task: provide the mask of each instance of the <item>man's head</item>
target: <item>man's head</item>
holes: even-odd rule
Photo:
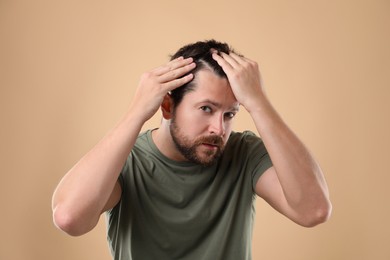
[[[230,84],[224,71],[212,57],[211,48],[218,52],[230,53],[232,50],[227,44],[221,43],[212,40],[205,42],[199,42],[185,46],[178,51],[172,58],[173,59],[182,56],[185,58],[192,57],[197,65],[195,69],[191,72],[196,77],[191,82],[172,91],[168,98],[169,102],[164,103],[165,118],[170,120],[169,125],[170,134],[178,152],[180,154],[179,159],[184,159],[207,166],[215,163],[222,153],[225,145],[232,130],[233,117],[237,113],[239,105],[230,87]],[[167,109],[167,104],[171,104],[169,109]]]
[[[223,52],[228,54],[235,51],[227,44],[215,41],[216,40],[209,40],[207,41],[201,41],[191,44],[186,45],[178,50],[173,56],[172,54],[171,60],[175,59],[181,56],[185,58],[192,57],[196,64],[196,68],[190,72],[194,74],[194,80],[176,89],[171,92],[171,96],[173,100],[174,106],[179,105],[184,95],[194,89],[196,81],[196,77],[197,73],[201,70],[207,69],[214,73],[218,76],[223,78],[227,78],[226,74],[220,66],[212,57],[211,48],[218,52]]]

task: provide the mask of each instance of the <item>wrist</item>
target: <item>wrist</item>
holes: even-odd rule
[[[253,113],[259,113],[259,112],[268,110],[271,106],[272,107],[268,99],[265,95],[266,94],[258,94],[258,95],[249,99],[244,103],[242,103],[242,104],[248,112],[248,113],[252,114]]]

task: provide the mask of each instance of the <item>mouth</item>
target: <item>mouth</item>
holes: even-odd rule
[[[224,143],[223,145],[223,140],[221,137],[217,136],[206,136],[202,138],[199,138],[197,141],[197,145],[202,146],[204,150],[205,149],[211,152],[211,151],[214,152],[222,151],[223,149]]]
[[[209,149],[218,149],[219,147],[219,145],[210,143],[202,143],[202,145]]]

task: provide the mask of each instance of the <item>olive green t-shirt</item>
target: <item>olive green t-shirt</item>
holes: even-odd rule
[[[254,215],[255,185],[262,173],[272,165],[270,158],[261,139],[251,132],[247,131],[242,133],[234,132],[230,136],[222,155],[216,164],[210,167],[206,167],[190,162],[179,162],[171,160],[163,155],[153,142],[151,135],[152,130],[140,134],[135,145],[124,166],[119,179],[123,191],[120,202],[111,210],[107,212],[108,241],[114,260],[172,260],[176,259],[189,260],[251,260],[251,244]]]

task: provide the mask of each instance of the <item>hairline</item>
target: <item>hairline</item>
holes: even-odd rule
[[[208,63],[203,60],[198,60],[198,64],[202,64],[198,71],[197,69],[194,74],[194,78],[185,86],[186,90],[183,93],[183,95],[179,103],[173,105],[175,106],[173,107],[177,107],[182,101],[187,94],[194,91],[197,86],[197,78],[196,76],[199,72],[204,71],[209,71],[219,78],[223,78],[227,79],[226,73],[225,75],[221,75],[216,72]]]

